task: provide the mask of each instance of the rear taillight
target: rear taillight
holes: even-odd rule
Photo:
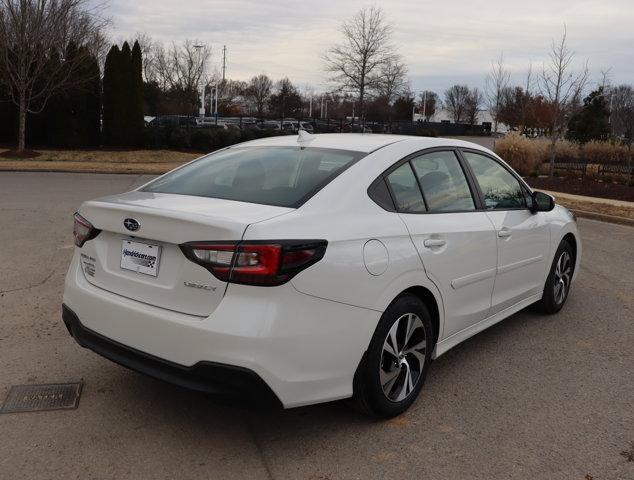
[[[74,213],[74,226],[73,230],[74,242],[76,246],[81,247],[83,246],[85,242],[96,237],[101,231],[95,228],[94,228],[92,224],[78,213]]]
[[[206,242],[191,242],[180,246],[186,257],[190,260],[204,267],[220,280],[236,283],[252,285],[271,286],[280,285],[288,281],[296,274],[320,260],[324,256],[327,244],[324,240],[286,240],[282,241]]]

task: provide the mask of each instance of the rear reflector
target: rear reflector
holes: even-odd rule
[[[327,245],[325,240],[286,240],[282,241],[208,242],[195,242],[184,244],[180,246],[186,257],[192,261],[204,267],[220,280],[242,284],[268,286],[280,285],[290,280],[293,276],[317,262],[324,256]]]

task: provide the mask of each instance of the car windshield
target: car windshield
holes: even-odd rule
[[[211,154],[161,177],[144,187],[143,191],[208,197],[295,208],[301,205],[347,168],[365,155],[366,153],[331,149],[291,147],[238,147]]]

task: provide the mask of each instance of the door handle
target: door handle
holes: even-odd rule
[[[446,241],[442,239],[435,239],[431,238],[430,239],[426,239],[423,243],[425,247],[429,248],[434,247],[440,247],[445,245]]]
[[[512,231],[506,227],[498,231],[497,235],[501,238],[506,238],[511,237],[512,233]]]

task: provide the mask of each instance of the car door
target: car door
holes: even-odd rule
[[[518,177],[497,159],[480,152],[463,150],[462,153],[475,178],[483,199],[487,214],[494,226],[497,236],[498,252],[497,271],[493,293],[491,314],[501,311],[533,295],[542,293],[545,271],[548,264],[550,232],[543,213],[534,214],[529,210],[527,199],[529,190]]]
[[[442,294],[445,313],[444,338],[454,334],[486,318],[489,313],[497,260],[495,231],[487,215],[481,208],[479,200],[473,193],[456,151],[444,149],[423,152],[409,157],[392,168],[385,176],[391,194],[422,261],[426,274],[438,287]]]

